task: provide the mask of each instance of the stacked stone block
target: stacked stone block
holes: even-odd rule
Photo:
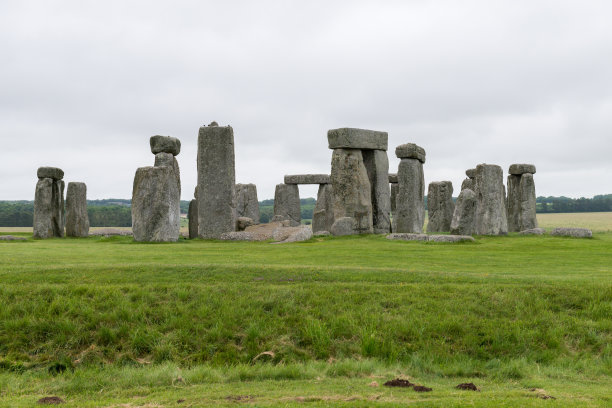
[[[507,199],[508,219],[508,231],[513,232],[517,232],[537,228],[536,209],[536,198],[535,185],[533,177],[536,171],[535,165],[527,164],[512,164],[509,169],[509,174],[507,180],[507,185],[508,195]]]
[[[61,169],[52,167],[40,167],[37,171],[38,180],[35,191],[33,222],[33,234],[34,238],[42,238],[63,237],[65,224],[64,195],[64,183],[63,179],[64,173]]]
[[[401,145],[396,148],[396,156],[401,159],[398,169],[398,186],[395,207],[394,220],[395,232],[404,233],[422,233],[425,215],[424,200],[424,177],[423,166],[426,156],[424,148],[411,143]]]
[[[313,212],[312,227],[312,232],[317,232],[330,231],[334,221],[332,203],[332,188],[330,182],[330,176],[326,174],[303,174],[301,175],[286,175],[284,178],[285,185],[309,185],[318,184],[319,186],[316,205]],[[299,202],[299,190],[297,201]],[[279,209],[279,214],[283,213]],[[276,207],[276,198],[275,200],[275,209]]]

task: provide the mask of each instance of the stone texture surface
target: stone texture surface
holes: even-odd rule
[[[398,177],[397,173],[390,173],[389,176],[389,183],[396,184],[398,183]]]
[[[189,238],[194,239],[198,237],[198,214],[197,201],[196,199],[192,199],[189,204],[188,215],[188,222]]]
[[[520,235],[543,235],[545,234],[545,230],[542,228],[534,228],[525,230],[519,232]]]
[[[453,191],[452,182],[448,181],[442,181],[438,182],[430,182],[428,189],[428,213],[429,221],[427,227],[427,233],[438,232],[449,232],[451,228],[451,224],[455,205],[454,204],[452,198]]]
[[[521,202],[519,184],[520,186],[520,176],[510,174],[507,178],[507,206],[508,228],[508,232],[516,232],[520,231],[520,204]]]
[[[329,149],[355,149],[378,150],[382,150],[386,151],[388,147],[388,133],[385,132],[353,128],[340,128],[338,129],[333,129],[328,131],[328,143]]]
[[[174,156],[170,153],[161,152],[156,154],[155,155],[154,167],[167,166],[174,166],[174,160],[175,160]]]
[[[248,217],[257,225],[260,221],[259,204],[257,194],[257,188],[255,184],[236,184],[236,213],[237,217]]]
[[[284,219],[289,220],[292,226],[297,226],[301,224],[301,209],[299,193],[299,189],[297,185],[279,184],[276,187],[274,201],[274,216],[282,216]]]
[[[425,163],[426,159],[426,154],[425,150],[421,147],[413,143],[408,143],[397,146],[395,152],[397,157],[401,159],[418,159],[421,163]]]
[[[424,175],[422,162],[417,159],[402,159],[399,165],[398,170],[399,187],[396,199],[396,210],[394,214],[395,232],[402,233],[422,233],[425,215],[424,200]]]
[[[392,232],[396,232],[397,228],[396,224],[397,206],[397,197],[399,190],[399,185],[398,183],[394,183],[392,184],[391,185],[391,203],[392,225]]]
[[[364,163],[362,151],[355,149],[335,149],[332,154],[331,173],[331,180],[333,195],[334,226],[342,218],[352,218],[353,234],[373,233],[372,197],[371,192],[371,186],[367,170]],[[344,234],[344,228],[350,224],[346,221],[341,221],[343,228],[336,227],[331,229],[332,234],[336,235],[336,231]]]
[[[284,184],[304,184],[308,185],[313,184],[330,184],[330,175],[326,174],[305,174],[301,175],[284,175]]]
[[[229,126],[225,127],[213,126],[203,126],[199,129],[197,162],[198,180],[198,219],[199,237],[206,238],[220,238],[221,234],[235,230],[236,209],[235,182],[235,162],[233,129]]]
[[[64,173],[62,169],[54,167],[40,167],[37,171],[37,176],[39,179],[46,178],[50,178],[56,180],[62,180],[64,176]]]
[[[519,185],[520,197],[520,231],[524,230],[536,228],[538,227],[536,215],[536,194],[533,174],[529,173],[524,173],[521,177]]]
[[[461,190],[468,189],[472,190],[473,192],[475,189],[475,179],[469,178],[465,178],[467,179],[464,179],[461,186]]]
[[[578,228],[554,228],[550,234],[554,236],[561,236],[579,238],[592,238],[592,232],[590,229]]]
[[[391,208],[390,190],[389,179],[389,164],[387,152],[382,150],[363,150],[362,155],[369,180],[371,189],[372,210],[373,232],[376,234],[386,234],[391,232],[391,218],[390,220]]]
[[[334,222],[333,201],[333,188],[331,184],[320,184],[318,191],[316,204],[313,212],[312,229],[314,231],[330,231]]]
[[[236,231],[243,231],[248,227],[256,224],[254,222],[251,218],[247,217],[238,217],[236,221]]]
[[[477,204],[476,221],[476,234],[483,235],[502,235],[507,234],[508,230],[506,207],[505,188],[503,182],[503,172],[500,166],[487,164],[481,164],[477,166],[476,183]]]
[[[313,237],[312,229],[308,226],[297,226],[299,227],[280,228],[274,231],[273,235],[273,239],[278,242],[273,242],[276,244],[281,244],[295,242],[305,241]]]
[[[471,179],[475,179],[476,175],[476,169],[467,169],[465,173],[467,177]]]
[[[280,222],[269,222],[271,223],[255,225],[247,227],[245,231],[228,232],[221,235],[220,240],[243,241],[262,241],[273,240],[277,243],[287,243],[307,240],[312,237],[312,230],[307,226],[289,227]]]
[[[535,165],[531,164],[512,164],[509,168],[509,174],[516,175],[521,175],[527,173],[534,174],[536,173],[536,169]]]
[[[458,235],[432,235],[413,233],[392,233],[394,234],[389,234],[386,238],[390,240],[413,241],[443,242],[448,242],[452,243],[459,242],[474,242],[475,240],[472,236]]]
[[[176,138],[168,136],[163,136],[158,135],[150,137],[150,144],[151,152],[155,155],[159,153],[168,153],[174,156],[178,155],[180,153],[181,145],[180,140]]]
[[[35,195],[33,221],[33,234],[34,238],[39,238],[64,237],[65,218],[64,205],[64,181],[51,178],[40,178],[37,183],[35,191]]]
[[[144,167],[137,169],[134,179],[132,197],[132,225],[133,233],[135,241],[152,242],[172,242],[178,240],[180,227],[180,192],[173,167],[166,166],[158,167]]]
[[[89,236],[102,236],[106,237],[113,236],[129,236],[133,235],[131,228],[127,229],[115,228],[97,228],[90,231]]]
[[[11,235],[0,235],[0,240],[3,241],[26,241],[27,239],[23,237],[18,237]]]
[[[477,201],[476,193],[470,189],[465,189],[460,192],[456,203],[450,228],[451,234],[458,235],[471,235],[475,233],[475,224]]]
[[[353,235],[357,233],[357,224],[356,220],[352,217],[340,217],[342,218],[337,218],[331,228],[331,233],[336,236],[340,236]]]
[[[66,236],[75,237],[87,237],[89,234],[89,227],[90,227],[87,209],[86,193],[87,189],[85,183],[77,182],[69,182],[67,187],[66,198],[66,225],[65,223]]]

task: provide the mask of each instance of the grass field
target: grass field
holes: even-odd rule
[[[0,407],[32,407],[41,396],[58,395],[71,407],[98,407],[251,406],[398,406],[410,403],[416,406],[612,406],[612,233],[595,233],[594,238],[585,240],[553,237],[479,237],[476,243],[448,244],[386,241],[382,236],[323,238],[290,245],[184,240],[174,244],[140,244],[126,237],[0,242]],[[381,386],[397,376],[434,388],[430,393]],[[475,382],[481,392],[461,391],[453,387],[461,382]]]

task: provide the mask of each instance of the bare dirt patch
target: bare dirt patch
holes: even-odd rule
[[[396,378],[396,379],[388,381],[383,384],[384,386],[393,387],[411,387],[415,386],[410,381],[403,379]]]
[[[460,383],[462,384],[458,384],[455,388],[462,390],[468,390],[475,391],[479,391],[475,384],[471,383]]]
[[[419,392],[430,392],[433,390],[432,388],[420,385],[415,385],[412,387],[414,391]]]
[[[40,404],[55,405],[65,403],[65,401],[59,397],[55,396],[50,396],[48,397],[44,397],[38,400],[36,404]]]

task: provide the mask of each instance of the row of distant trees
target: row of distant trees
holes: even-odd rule
[[[612,211],[612,194],[607,195],[598,195],[592,198],[582,198],[576,199],[565,197],[537,197],[537,213],[602,212]],[[88,215],[91,227],[118,226],[131,226],[131,216],[130,199],[106,199],[102,200],[88,200]],[[33,223],[33,201],[0,201],[0,226],[9,227],[31,227]],[[267,223],[273,216],[273,209],[274,199],[260,201],[260,222]],[[316,200],[312,198],[301,199],[301,219],[312,219]],[[186,214],[188,210],[189,201],[181,201],[181,213]]]

